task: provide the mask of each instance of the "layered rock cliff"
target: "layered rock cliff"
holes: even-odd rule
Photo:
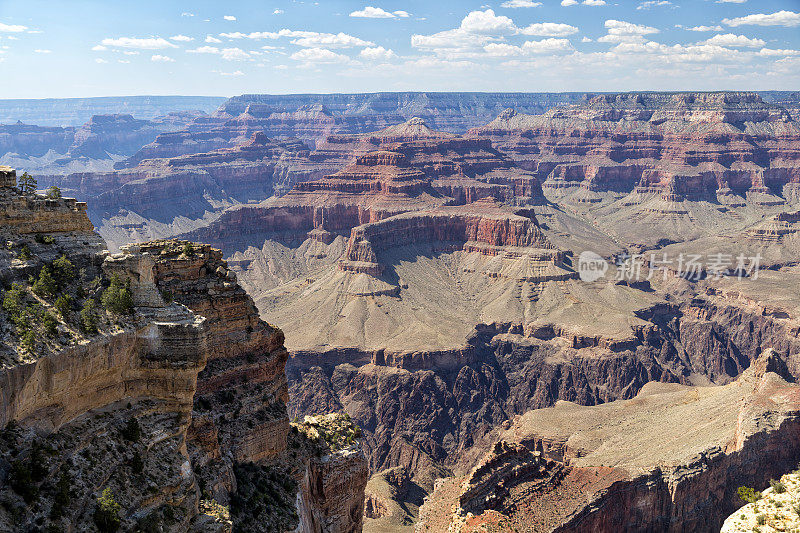
[[[0,272],[6,285],[0,322],[3,338],[0,398],[0,468],[3,529],[109,530],[228,531],[352,531],[360,528],[366,468],[355,427],[346,422],[337,425],[351,432],[346,448],[329,449],[295,430],[292,439],[287,411],[286,352],[281,331],[260,320],[252,301],[236,282],[217,250],[187,242],[162,241],[127,247],[118,255],[100,251],[101,242],[85,215],[70,199],[48,200],[12,189],[13,172],[4,171],[1,191],[13,206],[27,201],[19,226],[4,226],[3,233],[11,248],[0,256]]]
[[[493,526],[507,532],[519,528],[529,531],[617,531],[627,529],[662,531],[717,531],[727,515],[744,503],[737,494],[738,487],[746,483],[761,485],[793,465],[798,451],[798,386],[786,382],[783,363],[774,352],[767,351],[734,383],[719,387],[692,387],[649,384],[633,399],[585,409],[565,402],[549,409],[531,411],[516,419],[508,428],[497,431],[492,451],[464,476],[441,482],[421,510],[418,531],[478,531]]]

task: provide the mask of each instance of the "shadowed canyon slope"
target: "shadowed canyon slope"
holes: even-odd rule
[[[262,450],[276,431],[289,431],[284,415],[251,401],[267,387],[286,401],[290,418],[344,412],[359,427],[369,475],[364,524],[368,532],[417,527],[434,531],[474,531],[493,526],[533,531],[714,530],[740,503],[734,494],[739,485],[761,486],[790,468],[799,446],[796,436],[800,298],[794,289],[800,258],[800,131],[788,94],[722,93],[567,94],[551,100],[515,95],[366,95],[244,96],[231,99],[212,116],[195,118],[179,131],[163,133],[111,170],[40,179],[89,202],[88,212],[110,244],[173,237],[211,244],[221,253],[202,246],[195,261],[184,257],[177,244],[155,243],[122,250],[153,250],[173,271],[158,286],[218,327],[257,334],[253,310],[285,332],[286,384],[264,380],[243,351],[206,364],[200,376],[191,431],[202,443],[188,449],[207,490],[223,495],[232,476],[248,476],[217,455],[213,436],[227,450]],[[223,285],[236,279],[252,298],[247,319],[217,313],[230,305],[193,294],[198,269],[216,273]],[[604,270],[597,281],[581,280],[583,251],[596,252]],[[215,390],[202,388],[204,374],[213,383],[240,383],[244,398]],[[681,255],[698,254],[706,262],[691,276]],[[360,505],[348,496],[336,510]],[[346,465],[365,479],[367,466]],[[317,464],[321,480],[336,472]],[[632,275],[624,259],[637,262],[638,276]],[[714,270],[711,255],[726,263]]]
[[[115,524],[125,530],[232,531],[319,530],[315,524],[324,523],[327,531],[349,531],[360,528],[367,471],[354,437],[342,442],[338,436],[352,434],[352,424],[340,415],[290,424],[287,411],[286,351],[281,330],[261,320],[251,299],[235,281],[219,250],[186,242],[162,241],[124,247],[120,254],[108,254],[86,215],[86,206],[71,199],[53,199],[18,191],[13,170],[0,166],[0,209],[5,220],[1,233],[7,245],[0,255],[0,275],[5,286],[0,324],[3,341],[0,398],[1,528],[6,531],[27,531],[41,526],[57,530],[90,530]]]

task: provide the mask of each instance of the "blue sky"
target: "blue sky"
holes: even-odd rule
[[[800,90],[800,0],[606,0],[392,1],[376,0],[358,1],[190,1],[0,0],[0,70],[6,79],[0,86],[0,98],[35,98],[151,94],[232,95],[246,93],[344,92],[417,90],[442,91],[573,91],[765,89]]]

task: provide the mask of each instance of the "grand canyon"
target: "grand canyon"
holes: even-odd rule
[[[410,36],[413,49],[431,51],[437,62],[476,62],[475,42],[489,57],[517,57],[502,68],[558,68],[544,59],[524,63],[529,54],[567,53],[558,91],[341,91],[321,92],[298,81],[332,68],[345,79],[371,60],[375,79],[403,57],[375,43],[346,34],[291,30],[102,39],[91,48],[97,68],[123,68],[145,50],[152,68],[172,69],[181,46],[193,58],[212,56],[294,79],[296,90],[274,95],[261,87],[231,96],[138,96],[0,100],[0,532],[267,533],[755,532],[795,531],[800,525],[800,94],[774,69],[770,85],[719,75],[727,83],[771,90],[718,90],[706,78],[685,90],[616,90],[596,80],[597,92],[569,78],[590,56],[576,49],[578,27],[550,22],[519,26],[509,17],[538,9],[620,9],[601,0],[542,2],[511,0],[469,12],[455,29]],[[720,32],[707,26],[660,28],[606,18],[603,36],[579,42],[614,45],[614,53],[660,54],[681,65],[730,51],[729,64],[760,58],[791,66],[800,52],[734,33],[671,47],[651,40],[661,31]],[[730,0],[703,7],[727,26],[797,28],[800,15],[791,11],[720,18],[752,7]],[[434,24],[411,12],[359,6],[348,23]],[[37,28],[12,23],[0,7],[0,63],[19,38],[36,38]],[[272,54],[306,62],[292,74],[269,63]],[[671,2],[638,2],[642,17],[677,7]],[[246,72],[213,71],[213,75],[242,85]],[[183,11],[180,27],[210,22]],[[220,20],[244,28],[247,22],[227,13]],[[547,38],[510,45],[520,34]],[[248,41],[261,43],[260,50],[232,48]]]

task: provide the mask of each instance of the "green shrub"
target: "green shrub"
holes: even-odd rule
[[[91,335],[97,333],[97,315],[95,309],[95,302],[91,299],[86,299],[84,303],[83,307],[80,313],[80,328],[83,333]]]
[[[33,257],[31,252],[27,244],[24,244],[20,249],[19,253],[18,254],[19,259],[25,260],[29,260]]]
[[[22,311],[22,306],[26,292],[24,287],[19,282],[14,282],[11,288],[5,293],[2,304],[3,310],[7,312],[12,317],[19,315]]]
[[[58,332],[57,325],[58,327],[58,322],[51,312],[47,310],[44,314],[42,318],[42,324],[45,330],[45,334],[49,337],[55,337]]]
[[[51,267],[53,276],[61,289],[76,279],[76,274],[74,265],[64,254],[52,263]]]
[[[138,442],[141,437],[141,427],[137,419],[132,417],[127,420],[125,427],[121,430],[121,434],[124,439],[134,442]]]
[[[9,482],[10,487],[18,494],[22,497],[25,502],[29,504],[35,500],[38,495],[38,489],[33,480],[30,467],[22,461],[19,460],[12,462],[10,471]]]
[[[71,310],[73,305],[73,301],[72,297],[68,294],[63,294],[58,297],[54,303],[54,306],[56,310],[63,319],[67,318]]]
[[[55,240],[53,236],[37,233],[34,238],[35,242],[42,244],[51,245],[55,243]]]
[[[41,297],[45,298],[54,297],[57,293],[59,289],[59,285],[53,276],[51,268],[45,264],[40,271],[39,276],[33,284],[32,291]]]
[[[762,514],[758,514],[757,516],[756,514],[756,521],[758,525],[764,525],[766,522],[766,516]]]
[[[36,333],[31,329],[21,330],[21,338],[20,342],[23,349],[30,354],[34,353],[36,349],[37,340]]]
[[[102,494],[97,500],[93,518],[96,525],[101,533],[112,533],[117,531],[122,523],[119,515],[121,507],[114,499],[113,494],[109,487],[103,490]]]
[[[747,503],[753,503],[757,501],[761,498],[760,492],[756,491],[752,488],[744,486],[740,486],[737,491],[739,498],[743,501]]]
[[[71,478],[66,470],[62,470],[58,481],[56,485],[55,492],[53,499],[53,505],[50,512],[50,519],[56,519],[64,515],[65,508],[68,506],[71,500],[71,486],[72,482]]]
[[[192,242],[186,242],[183,248],[183,254],[187,257],[193,257],[196,253]]]
[[[774,492],[774,493],[779,494],[784,493],[786,492],[786,488],[784,484],[779,480],[770,479],[770,484]]]
[[[103,293],[101,299],[103,306],[109,311],[118,315],[130,315],[133,311],[133,300],[130,288],[130,280],[122,281],[117,274],[113,275],[109,287]]]
[[[143,472],[144,467],[144,463],[141,454],[137,451],[135,451],[133,457],[131,461],[131,468],[134,474],[139,474]]]
[[[46,194],[47,198],[52,199],[60,199],[62,196],[61,189],[56,186],[52,186],[47,189]]]

